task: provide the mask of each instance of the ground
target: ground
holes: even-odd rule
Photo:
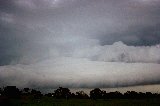
[[[40,99],[26,98],[24,100],[16,99],[12,99],[10,100],[5,104],[2,105],[19,106],[160,106],[160,99],[152,99],[154,98],[148,99],[104,99],[106,100],[100,99],[96,100],[86,99],[67,99],[69,100],[63,99],[54,99],[51,97],[44,97]]]

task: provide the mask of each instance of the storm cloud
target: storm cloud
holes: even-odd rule
[[[6,85],[28,86],[32,87],[36,86],[40,87],[41,85],[52,87],[58,86],[81,87],[110,87],[150,84],[159,84],[160,58],[160,1],[158,0],[89,0],[13,0],[4,0],[0,2],[0,76],[1,86]]]
[[[137,63],[120,63],[116,62],[112,63],[110,62],[106,62],[90,61],[86,59],[73,58],[69,57],[60,57],[62,58],[50,59],[45,61],[30,65],[20,65],[2,66],[0,70],[1,71],[0,78],[1,82],[1,86],[8,85],[15,85],[19,87],[23,87],[48,88],[55,88],[59,86],[78,88],[82,88],[82,87],[86,88],[99,87],[118,87],[127,86],[142,85],[155,84],[159,83],[159,78],[160,70],[159,72],[160,67],[159,64]]]

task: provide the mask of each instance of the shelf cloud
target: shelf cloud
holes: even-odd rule
[[[0,86],[11,85],[37,87],[54,87],[58,86],[79,87],[113,87],[137,85],[150,84],[159,84],[160,79],[158,78],[160,69],[160,12],[160,0],[89,0],[13,0],[5,0],[0,2],[0,71]]]

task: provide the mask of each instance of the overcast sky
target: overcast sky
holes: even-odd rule
[[[53,88],[58,86],[77,87],[113,87],[126,86],[156,84],[160,84],[160,4],[160,0],[0,0],[0,86],[15,85],[21,87],[32,87]]]

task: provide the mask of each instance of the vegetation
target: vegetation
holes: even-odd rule
[[[127,91],[127,92],[123,94],[117,91],[108,93],[105,91],[101,90],[98,88],[96,88],[90,91],[90,95],[88,95],[84,92],[83,91],[79,91],[75,93],[71,93],[69,89],[67,88],[60,87],[52,93],[49,93],[44,95],[39,91],[33,89],[25,88],[23,90],[19,90],[16,86],[8,86],[1,89],[0,90],[0,106],[107,106],[129,106],[127,105],[134,106],[138,106],[136,105],[143,106],[159,106],[160,104],[160,94],[156,93],[146,92],[146,93],[131,91]]]

